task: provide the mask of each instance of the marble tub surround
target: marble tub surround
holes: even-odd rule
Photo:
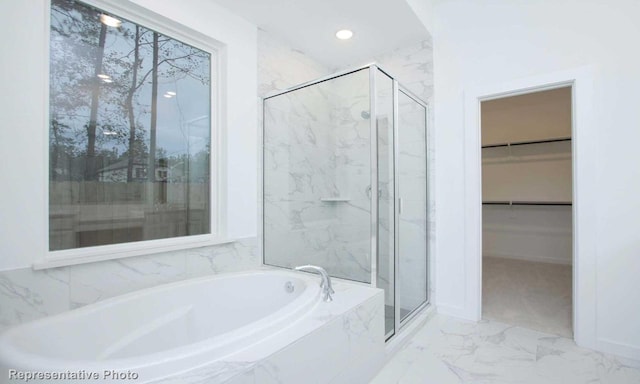
[[[0,331],[9,327],[66,311],[70,309],[69,294],[70,290],[69,277],[69,268],[64,267],[37,271],[27,268],[0,272]]]
[[[628,384],[640,382],[640,362],[616,357],[578,347],[569,339],[489,320],[474,323],[436,314],[384,367],[370,383],[374,384],[414,383],[435,383],[442,384],[457,383],[518,384],[566,384],[603,383]]]
[[[224,244],[200,248],[90,263],[66,267],[41,270],[33,270],[29,268],[0,272],[0,331],[9,327],[76,308],[108,298],[137,290],[175,281],[225,272],[233,272],[259,268],[261,263],[257,247],[257,238],[253,237]]]
[[[384,328],[383,292],[363,285],[341,281],[334,281],[335,298],[331,303],[321,302],[303,318],[272,336],[244,350],[234,353],[215,363],[152,382],[156,384],[189,384],[202,383],[213,384],[222,383],[245,384],[298,383],[352,383],[351,372],[356,372],[365,382],[375,375],[384,354]]]
[[[483,318],[500,321],[570,338],[573,338],[572,325],[572,267],[568,265],[536,262],[490,257],[484,256],[483,261],[483,290],[482,298]]]

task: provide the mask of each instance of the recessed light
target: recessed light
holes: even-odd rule
[[[99,77],[99,78],[104,80],[105,79],[110,79],[110,76],[105,74],[98,74],[97,77]]]
[[[167,94],[162,95],[166,98],[171,98],[174,96]]]
[[[172,91],[167,91],[166,94],[172,96],[176,96],[176,92]]]
[[[335,34],[338,39],[345,40],[349,39],[353,36],[353,32],[352,31],[347,29],[343,29],[336,32],[336,34]]]
[[[108,26],[117,28],[121,26],[122,22],[119,20],[115,18],[105,14],[101,14],[100,17],[100,21],[104,24]]]

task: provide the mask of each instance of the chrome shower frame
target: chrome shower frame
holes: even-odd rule
[[[399,82],[389,71],[383,69],[376,61],[365,65],[341,71],[282,90],[269,93],[262,98],[262,124],[259,147],[260,165],[260,195],[259,220],[260,251],[263,265],[268,265],[274,267],[281,267],[266,263],[264,248],[264,182],[264,163],[265,111],[264,104],[266,100],[301,89],[367,69],[369,70],[370,122],[371,150],[370,154],[371,166],[371,186],[378,186],[378,131],[376,107],[376,92],[377,88],[376,75],[378,70],[393,80],[393,145],[394,219],[394,277],[393,281],[394,297],[394,329],[384,336],[387,341],[395,335],[431,303],[430,291],[431,257],[429,250],[429,187],[428,182],[429,176],[428,148],[430,144],[427,133],[429,129],[429,105]],[[398,164],[397,157],[399,153],[398,142],[399,135],[398,108],[398,99],[400,91],[425,109],[425,154],[427,174],[427,204],[425,204],[426,230],[427,239],[425,261],[427,269],[426,284],[426,301],[414,309],[402,319],[400,312],[398,283],[400,262],[399,253],[399,220],[400,210],[399,201]],[[378,269],[379,239],[378,227],[379,215],[379,188],[371,188],[371,220],[370,224],[371,236],[370,242],[371,248],[370,258],[371,264],[371,275],[369,284],[373,287],[378,287]]]

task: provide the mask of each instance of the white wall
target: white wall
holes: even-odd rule
[[[637,191],[640,186],[640,168],[628,165],[640,162],[637,144],[640,140],[640,110],[637,103],[640,98],[640,56],[633,43],[640,39],[640,30],[637,21],[640,16],[640,3],[633,0],[619,0],[614,2],[561,0],[552,2],[469,0],[438,2],[434,9],[434,38],[436,146],[437,170],[436,178],[437,262],[437,304],[441,309],[464,308],[466,292],[465,279],[465,242],[469,235],[464,232],[465,153],[463,149],[465,133],[477,127],[465,126],[463,114],[465,90],[484,84],[501,84],[522,78],[586,66],[594,67],[594,124],[598,127],[597,150],[589,155],[598,158],[594,171],[598,189],[590,192],[597,195],[597,204],[593,207],[597,230],[595,267],[598,272],[594,299],[596,310],[596,348],[640,358],[640,279],[638,221],[640,206]]]
[[[2,50],[0,82],[3,86],[3,101],[1,106],[3,138],[0,142],[0,153],[3,159],[0,166],[0,172],[3,176],[3,187],[0,200],[0,271],[28,267],[37,258],[41,258],[46,251],[48,236],[45,232],[45,222],[48,217],[45,191],[48,151],[46,136],[47,130],[45,112],[48,91],[46,87],[48,55],[47,50],[47,0],[27,1],[4,1],[0,3],[0,13],[11,16],[0,26],[2,33]],[[136,3],[154,12],[213,38],[225,44],[227,100],[225,110],[227,126],[227,205],[228,233],[230,237],[256,236],[257,231],[257,142],[255,92],[257,86],[256,75],[256,30],[255,26],[208,1],[200,0],[186,0],[178,3],[168,0],[135,0]]]
[[[484,205],[482,211],[482,257],[497,257],[560,264],[572,264],[572,211],[570,206],[498,206]]]

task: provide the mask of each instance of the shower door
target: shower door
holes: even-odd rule
[[[402,325],[417,309],[426,304],[428,288],[427,283],[427,170],[426,106],[406,90],[401,88],[397,93],[397,104],[398,112],[396,142],[396,193],[398,205],[396,212],[396,233],[397,293],[396,313]]]

